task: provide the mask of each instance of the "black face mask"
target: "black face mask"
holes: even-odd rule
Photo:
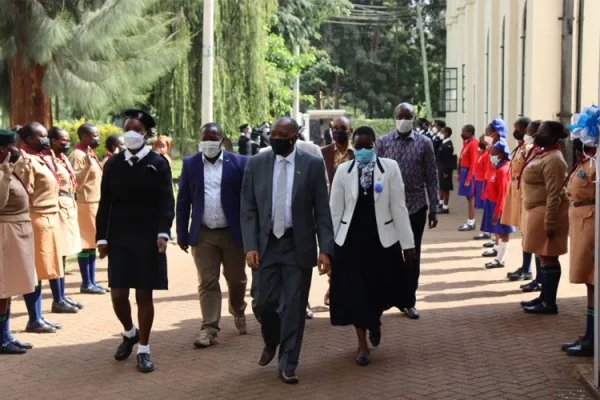
[[[340,130],[338,131],[334,131],[333,136],[335,142],[343,145],[344,144],[348,143],[348,138],[349,140],[348,133],[344,130]]]
[[[50,141],[47,137],[45,138],[40,138],[40,145],[42,150],[46,150],[50,148]]]
[[[482,143],[479,143],[479,149],[484,150],[486,149],[486,145]]]
[[[546,136],[536,135],[534,138],[534,143],[538,146],[543,148],[553,145],[552,140],[550,137]]]
[[[17,149],[13,149],[10,149],[10,157],[9,162],[13,164],[17,162],[20,157],[20,151]]]
[[[516,129],[513,133],[513,137],[517,140],[519,141],[523,140],[524,136],[524,134],[522,134],[518,131]]]
[[[61,143],[60,147],[58,149],[58,153],[62,153],[66,154],[69,151],[70,147],[70,143],[66,142],[68,143]]]
[[[273,152],[277,155],[283,156],[291,151],[294,144],[293,139],[288,139],[272,138],[271,141],[271,145]]]
[[[99,148],[100,142],[100,138],[94,138],[92,144],[89,146],[93,149],[97,148],[98,146]]]

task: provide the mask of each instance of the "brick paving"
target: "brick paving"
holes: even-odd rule
[[[1,356],[0,399],[122,399],[434,399],[591,399],[581,385],[569,376],[574,366],[591,360],[570,358],[560,351],[559,344],[582,334],[585,314],[585,287],[568,284],[568,258],[563,256],[564,271],[559,296],[560,315],[556,316],[531,316],[522,312],[517,302],[534,296],[520,293],[517,283],[507,282],[506,271],[515,269],[520,263],[520,239],[512,240],[506,269],[488,271],[483,268],[480,243],[469,240],[473,234],[456,232],[456,227],[463,222],[463,202],[455,202],[454,214],[442,217],[439,229],[426,231],[418,305],[423,317],[417,321],[408,320],[394,310],[383,317],[383,338],[380,347],[372,351],[372,364],[365,368],[356,366],[354,359],[357,346],[352,328],[331,328],[323,301],[327,278],[314,276],[310,302],[317,310],[315,318],[307,324],[299,374],[300,384],[293,387],[285,386],[276,379],[276,363],[262,369],[255,363],[262,347],[259,328],[249,309],[249,335],[242,337],[236,335],[232,318],[226,314],[226,292],[220,345],[204,350],[194,349],[192,343],[200,327],[196,274],[192,259],[173,245],[169,250],[170,291],[155,293],[156,319],[151,343],[153,360],[158,368],[153,374],[144,375],[136,372],[134,357],[120,364],[112,357],[118,343],[120,327],[113,314],[109,296],[80,295],[75,264],[67,278],[67,294],[85,303],[85,309],[76,315],[54,315],[49,312],[51,298],[46,284],[43,306],[46,318],[63,323],[65,328],[52,335],[36,335],[23,333],[27,318],[23,301],[16,298],[13,307],[12,331],[19,339],[33,342],[36,347],[25,356]],[[106,263],[99,263],[100,282],[106,282]]]

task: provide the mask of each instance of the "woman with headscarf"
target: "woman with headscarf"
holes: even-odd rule
[[[81,244],[78,219],[77,205],[75,199],[77,183],[74,171],[66,155],[70,147],[71,140],[69,134],[63,129],[53,126],[49,131],[51,146],[50,154],[54,157],[54,164],[61,181],[59,196],[59,223],[62,236],[62,258],[63,274],[65,273],[67,256],[78,254],[81,250]],[[83,304],[76,301],[65,295],[65,279],[64,274],[62,278],[50,281],[53,296],[52,313],[74,313],[83,308]]]
[[[564,344],[562,348],[568,355],[592,357],[594,353],[594,295],[595,273],[594,264],[595,240],[596,164],[596,147],[584,147],[580,139],[573,142],[578,158],[567,179],[567,194],[569,202],[570,247],[569,251],[570,259],[570,282],[576,284],[585,284],[587,288],[587,310],[585,335],[572,342]]]
[[[330,306],[331,324],[338,326],[353,325],[356,329],[358,344],[357,364],[364,367],[371,361],[366,336],[368,330],[370,341],[375,348],[381,341],[380,318],[385,309],[397,305],[395,299],[400,291],[398,273],[401,268],[410,268],[416,257],[414,238],[407,209],[405,205],[404,185],[398,165],[394,160],[376,157],[373,149],[376,139],[374,131],[369,127],[360,127],[353,133],[353,143],[356,159],[344,163],[339,166],[332,185],[330,201],[336,245],[331,278]],[[406,259],[407,267],[403,264],[402,249]]]
[[[15,165],[20,157],[20,153],[16,145],[17,141],[17,136],[15,132],[0,129],[0,242],[6,251],[0,252],[0,354],[22,354],[32,348],[31,344],[21,342],[13,337],[10,332],[9,324],[11,308],[11,297],[33,292],[37,283],[35,268],[33,232],[29,212],[29,194],[19,177],[14,174]]]
[[[137,351],[137,370],[146,373],[155,370],[150,357],[149,340],[154,317],[153,290],[167,290],[168,286],[166,249],[174,216],[174,203],[171,170],[166,159],[146,147],[146,138],[152,135],[151,131],[156,125],[154,119],[143,110],[125,110],[124,139],[126,150],[113,157],[107,162],[102,179],[100,202],[97,217],[97,230],[96,239],[101,259],[108,256],[108,274],[113,308],[124,329],[122,342],[118,347],[115,358],[120,361],[127,359],[131,354],[135,345],[139,343]],[[135,289],[138,308],[139,329],[133,324],[129,299],[130,289]]]
[[[500,222],[504,211],[506,194],[510,185],[509,165],[510,159],[510,151],[505,141],[498,141],[492,146],[490,160],[493,167],[490,177],[487,183],[485,204],[481,227],[481,231],[493,233],[500,242],[497,255],[493,261],[484,266],[489,269],[504,267],[504,261],[508,245],[510,233],[515,231],[514,226],[506,225]]]
[[[59,189],[61,185],[61,180],[57,173],[53,157],[49,154],[50,142],[46,128],[37,122],[31,122],[24,125],[19,132],[23,145],[22,149],[23,153],[22,159],[17,164],[15,172],[23,182],[30,195],[30,215],[33,228],[35,251],[35,263],[37,275],[39,281],[34,291],[24,296],[25,301],[29,315],[26,331],[36,333],[53,333],[63,326],[43,318],[41,310],[41,280],[60,280],[64,274],[62,266],[62,241],[59,223]],[[57,282],[53,282],[50,287],[56,290]]]
[[[540,126],[534,140],[541,149],[525,163],[521,177],[521,181],[526,222],[523,234],[523,251],[539,255],[541,262],[540,276],[536,278],[541,285],[541,292],[539,297],[529,302],[523,302],[524,311],[529,313],[552,314],[558,314],[558,308],[556,302],[557,292],[561,275],[561,266],[559,260],[559,256],[567,253],[568,231],[569,226],[568,211],[569,205],[564,184],[568,169],[560,147],[559,140],[564,139],[569,135],[560,122],[552,121],[545,121]]]

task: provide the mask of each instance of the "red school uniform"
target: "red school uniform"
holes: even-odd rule
[[[490,152],[491,151],[487,150],[480,153],[477,159],[475,167],[475,180],[483,183],[486,179],[486,173],[488,169],[488,165],[490,164]]]
[[[505,200],[510,184],[509,162],[503,160],[500,165],[492,168],[489,180],[487,182],[486,198],[487,200],[496,204],[494,212],[494,216],[501,216],[504,208]]]
[[[478,140],[472,137],[463,142],[463,148],[461,152],[460,157],[459,164],[461,168],[468,168],[468,173],[466,178],[466,182],[471,182],[474,174],[476,175],[476,170],[478,162],[479,152]]]

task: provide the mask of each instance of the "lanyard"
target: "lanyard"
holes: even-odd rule
[[[31,155],[35,155],[41,158],[42,160],[51,171],[59,185],[59,187],[63,185],[62,184],[61,180],[54,167],[48,161],[43,153],[40,153],[36,152],[30,148],[26,145],[24,146],[23,146],[22,150]]]
[[[524,164],[520,174],[518,178],[518,188],[520,188],[521,179],[523,174],[523,172],[529,163],[534,160],[534,159],[539,157],[554,150],[559,150],[561,149],[559,144],[555,142],[555,144],[545,148],[542,148],[541,151],[535,151],[535,150],[540,148],[536,147],[532,148],[530,152],[527,156],[526,162]]]
[[[103,168],[99,160],[93,151],[90,151],[90,149],[85,147],[80,143],[78,143],[75,147],[76,150],[79,150],[85,152],[85,153],[90,155],[96,162],[101,170],[103,170]]]

